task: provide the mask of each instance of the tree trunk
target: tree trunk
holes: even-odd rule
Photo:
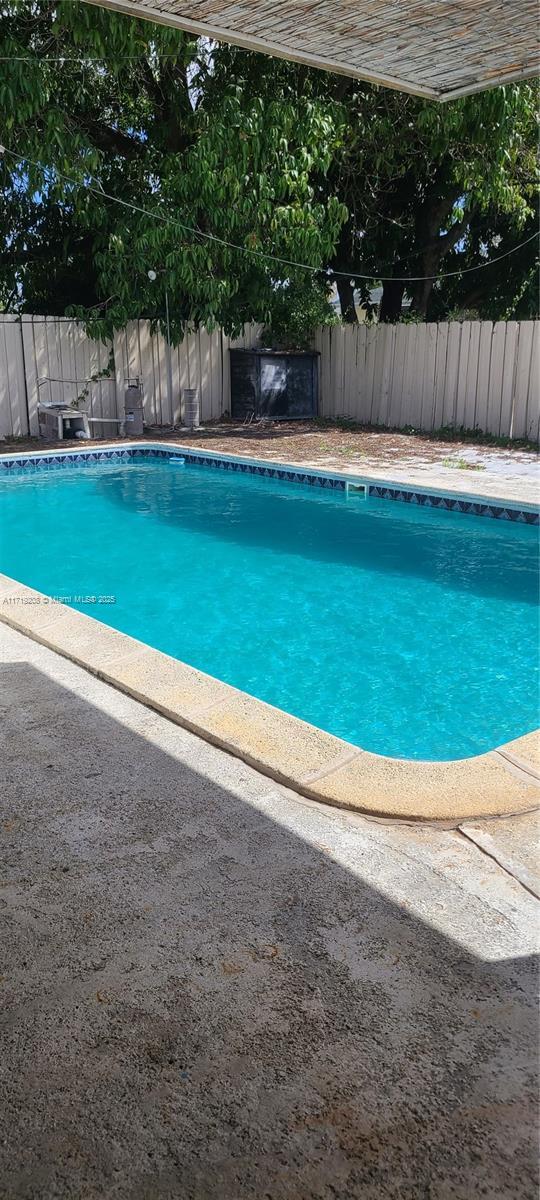
[[[419,256],[420,270],[414,273],[427,277],[417,281],[414,285],[412,297],[411,310],[422,319],[426,319],[429,302],[432,294],[436,276],[440,271],[442,261],[445,255],[457,242],[465,230],[467,223],[467,217],[453,224],[441,235],[441,226],[446,223],[458,198],[455,189],[445,196],[428,199],[419,211],[416,218],[416,228],[417,238],[420,244],[427,234],[428,238]]]
[[[424,279],[415,284],[411,306],[411,310],[425,321],[426,318],[428,303],[433,289],[434,279]],[[423,269],[428,273],[436,273],[440,263],[440,257],[438,254],[436,263],[431,257],[423,259]]]
[[[343,322],[349,324],[356,324],[358,320],[354,302],[354,287],[346,273],[351,269],[351,265],[353,253],[354,230],[350,217],[341,228],[332,267],[335,272],[342,272],[334,277],[338,294]]]
[[[379,322],[384,323],[394,323],[400,320],[402,309],[402,305],[405,288],[405,284],[397,280],[384,281],[383,288],[383,292],[380,304],[379,315]]]
[[[336,278],[336,285],[340,302],[341,312],[343,322],[352,324],[357,323],[358,319],[354,301],[354,290],[349,279],[338,276]]]

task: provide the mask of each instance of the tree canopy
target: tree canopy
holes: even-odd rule
[[[219,88],[227,75],[234,74],[245,98],[281,94],[288,103],[293,96],[325,97],[341,111],[342,135],[337,141],[327,173],[317,181],[323,195],[334,195],[348,208],[331,260],[345,318],[355,319],[353,293],[358,292],[369,309],[372,286],[386,276],[381,305],[382,319],[398,319],[406,292],[411,310],[421,318],[435,314],[441,317],[473,299],[482,315],[485,305],[495,317],[509,316],[520,304],[522,316],[536,311],[538,244],[531,241],[508,272],[506,265],[464,276],[458,285],[444,281],[434,287],[431,279],[403,284],[396,277],[430,276],[472,267],[505,253],[530,236],[537,226],[537,139],[538,83],[523,83],[495,89],[443,105],[359,81],[274,61],[261,70],[261,57],[222,47],[212,85]],[[493,282],[497,276],[501,285],[494,296]]]
[[[484,316],[486,305],[495,317],[510,316],[516,303],[524,300],[524,282],[533,279],[538,247],[531,242],[519,261],[519,274],[499,274],[508,283],[495,300],[493,293],[494,274],[486,269],[462,276],[459,288],[448,278],[436,283],[431,277],[468,268],[505,253],[527,237],[534,230],[536,185],[536,117],[535,88],[528,83],[484,92],[444,106],[364,85],[352,86],[346,103],[349,135],[332,166],[340,196],[350,213],[341,230],[335,263],[342,269],[360,260],[363,271],[391,277],[384,283],[380,318],[394,320],[400,315],[405,292],[410,300],[410,310],[422,319],[434,315],[447,315],[452,308],[473,307],[470,289],[474,287],[474,306]],[[351,299],[345,290],[341,304],[345,310]],[[401,280],[413,276],[409,285]]]
[[[317,193],[315,177],[326,172],[341,134],[341,112],[324,98],[298,98],[296,104],[245,96],[232,75],[218,95],[205,85],[214,68],[203,46],[174,31],[82,4],[58,4],[53,0],[6,0],[0,19],[0,52],[3,58],[0,92],[6,146],[25,159],[21,164],[6,153],[2,173],[2,299],[57,312],[74,305],[94,312],[94,320],[119,326],[139,315],[162,317],[165,288],[170,292],[172,332],[178,337],[186,322],[218,322],[231,332],[248,319],[267,320],[275,281],[295,275],[272,262],[272,255],[318,267],[330,257],[345,211],[335,195]],[[106,198],[118,197],[126,206]]]
[[[186,324],[220,323],[231,333],[251,319],[285,329],[289,310],[291,327],[300,339],[302,322],[325,319],[329,281],[336,279],[344,319],[355,320],[354,291],[359,292],[369,309],[371,289],[384,277],[381,319],[399,319],[405,293],[419,318],[469,309],[491,316],[531,315],[535,310],[535,241],[502,263],[465,276],[458,273],[516,247],[535,227],[536,88],[531,84],[513,85],[444,106],[222,45],[212,46],[175,31],[72,0],[5,0],[0,11],[0,96],[6,152],[0,165],[0,307],[77,314],[100,332],[140,315],[163,321],[166,290],[169,296],[173,337],[180,337]],[[397,276],[436,275],[442,270],[459,272],[450,280],[402,284]]]

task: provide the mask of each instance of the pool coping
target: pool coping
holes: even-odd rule
[[[0,621],[65,657],[179,725],[249,764],[271,779],[313,800],[379,818],[450,823],[531,811],[540,805],[540,742],[537,730],[478,756],[441,762],[395,759],[365,751],[155,649],[5,575],[0,575]],[[274,464],[262,473],[281,478],[280,470],[304,483],[306,476],[364,483],[368,477],[328,474]],[[135,447],[194,454],[176,443],[158,444],[134,442],[121,444],[123,452]],[[81,455],[86,452],[58,450],[10,457],[18,463],[45,456]],[[92,462],[112,459],[108,448],[117,451],[116,458],[127,457],[113,443],[90,453]],[[227,461],[269,467],[265,461],[227,457]],[[201,457],[224,461],[225,455],[205,453]]]

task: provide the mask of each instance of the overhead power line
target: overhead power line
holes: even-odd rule
[[[99,63],[109,61],[136,61],[149,58],[159,59],[180,58],[184,56],[182,51],[160,53],[149,48],[148,51],[133,55],[119,55],[111,54],[98,56],[94,55],[85,55],[75,56],[67,54],[61,54],[57,56],[41,55],[26,56],[12,55],[0,55],[0,62],[12,62],[35,63],[42,62],[55,64],[68,62],[83,63]]]
[[[177,218],[151,210],[108,193],[98,183],[76,180],[53,167],[25,156],[18,155],[7,147],[0,145],[0,155],[6,154],[21,165],[25,163],[45,172],[54,171],[57,177],[72,186],[82,188],[101,199],[105,199],[117,204],[124,208],[164,224],[171,225],[206,241],[245,254],[294,269],[304,270],[312,274],[324,274],[324,268],[287,259],[265,251],[241,245],[186,224]],[[383,276],[375,270],[367,274],[351,269],[347,271],[339,271],[328,268],[327,273],[334,277],[348,278],[352,282],[358,280],[411,283],[432,281],[465,275],[484,269],[512,255],[540,236],[539,232],[535,232],[521,243],[501,255],[472,267],[465,268],[455,271],[422,276]]]

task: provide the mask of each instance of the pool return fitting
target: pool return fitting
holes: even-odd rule
[[[346,498],[352,497],[364,500],[367,500],[369,493],[367,484],[347,481],[345,487]]]

